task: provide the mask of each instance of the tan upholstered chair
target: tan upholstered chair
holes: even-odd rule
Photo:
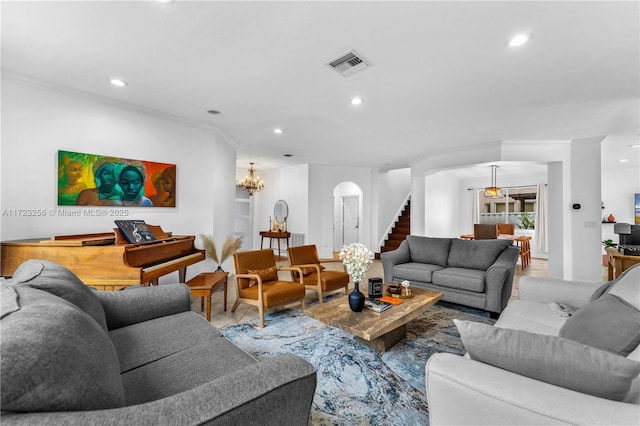
[[[489,239],[497,239],[498,235],[498,226],[495,224],[492,225],[488,224],[474,224],[474,240]]]
[[[292,270],[288,267],[277,267],[274,254],[271,249],[251,251],[237,252],[233,255],[236,280],[237,299],[231,311],[235,311],[240,303],[250,304],[258,307],[260,319],[260,327],[264,328],[264,308],[271,308],[300,300],[303,312],[305,308],[305,287],[301,283],[279,280],[277,270]]]
[[[317,292],[320,304],[323,304],[323,293],[335,291],[344,288],[346,294],[348,294],[348,286],[350,278],[348,272],[333,270],[325,270],[321,263],[336,262],[342,262],[338,259],[319,259],[317,249],[315,245],[302,246],[292,247],[287,250],[289,262],[293,271],[291,272],[293,280],[304,284],[307,290],[313,290]]]
[[[497,225],[498,227],[498,232],[499,234],[503,234],[514,235],[515,233],[515,225],[512,223],[502,223]]]

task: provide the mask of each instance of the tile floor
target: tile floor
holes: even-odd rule
[[[244,304],[240,304],[236,311],[232,313],[231,310],[236,298],[235,279],[231,273],[228,282],[228,292],[227,311],[223,312],[223,292],[221,290],[213,294],[212,300],[211,323],[218,328],[220,328],[245,322],[258,317],[258,311],[257,307]],[[518,283],[521,276],[547,277],[547,260],[543,259],[532,259],[531,264],[522,271],[519,261],[516,270],[512,298],[517,298],[518,290]],[[383,277],[383,270],[381,260],[375,260],[368,270],[365,276],[365,280],[369,277]],[[200,312],[200,298],[192,298],[192,310],[198,312],[204,317],[206,312]],[[342,263],[328,263],[323,265],[327,268],[342,269]],[[315,293],[308,291],[306,299],[308,303],[312,302],[317,297]],[[289,272],[280,272],[280,279],[290,280]],[[603,281],[606,281],[606,268],[603,267]],[[282,266],[288,265],[287,261],[279,261],[278,264]],[[273,311],[267,310],[267,314]]]

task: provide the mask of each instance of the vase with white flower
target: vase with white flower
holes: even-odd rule
[[[363,310],[365,299],[364,294],[359,291],[359,284],[372,261],[374,256],[372,251],[360,243],[352,243],[342,247],[339,256],[351,276],[354,283],[354,288],[353,292],[349,294],[349,304],[352,311],[359,312]]]

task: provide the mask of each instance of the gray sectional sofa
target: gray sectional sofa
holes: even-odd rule
[[[464,356],[442,353],[432,355],[426,366],[426,382],[431,425],[596,425],[640,425],[640,264],[625,271],[617,280],[606,283],[570,281],[550,278],[520,277],[518,299],[511,301],[494,326],[464,321],[456,323],[468,354]]]
[[[21,264],[11,279],[0,281],[1,421],[3,425],[29,424],[128,425],[258,425],[307,424],[316,384],[316,372],[312,365],[297,356],[287,354],[259,362],[233,344],[208,322],[190,309],[190,290],[185,284],[173,284],[111,292],[98,292],[87,287],[68,270],[50,262],[34,260]]]
[[[415,287],[444,292],[444,296],[442,300],[488,311],[495,317],[504,309],[511,296],[514,273],[519,253],[518,248],[513,246],[511,240],[462,240],[453,238],[435,238],[409,235],[396,250],[381,253],[385,282],[401,282],[406,279]]]

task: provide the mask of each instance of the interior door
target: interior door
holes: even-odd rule
[[[342,208],[342,241],[343,245],[353,243],[359,241],[359,196],[347,196],[343,197]]]

